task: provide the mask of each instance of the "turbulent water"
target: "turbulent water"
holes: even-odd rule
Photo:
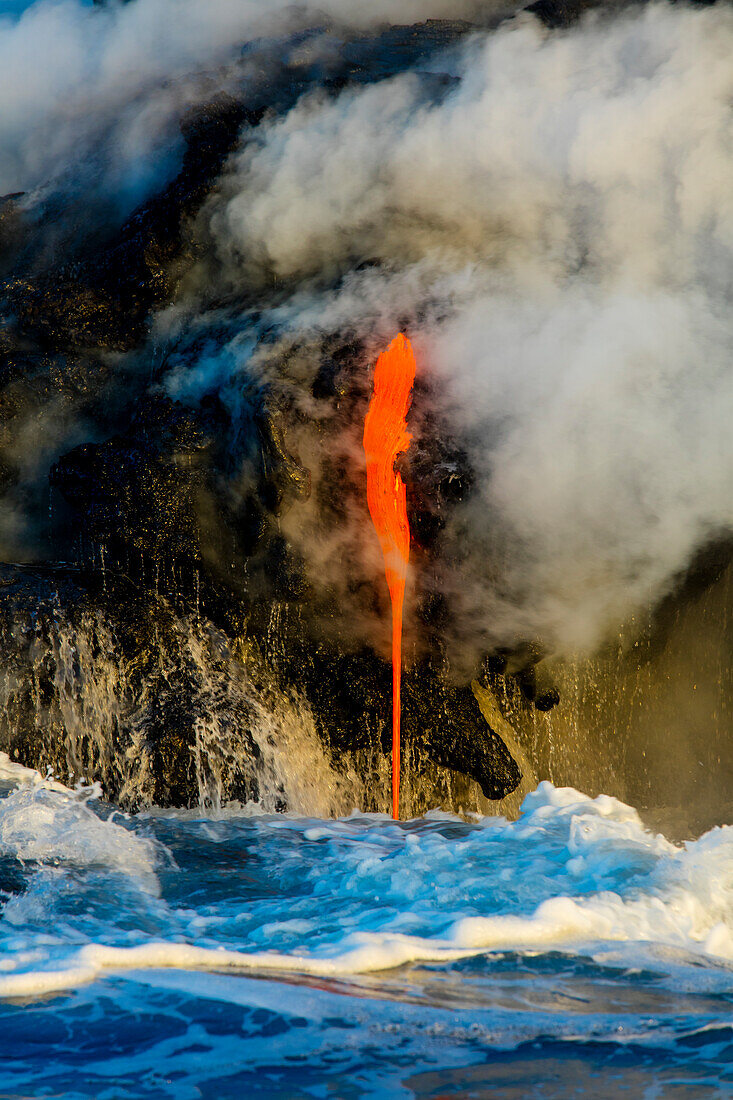
[[[5,760],[0,818],[3,900],[0,934],[1,1092],[2,1096],[127,1097],[430,1098],[491,1097],[703,1097],[733,1095],[733,827],[718,828],[679,845],[647,830],[633,809],[606,795],[594,798],[544,782],[526,798],[518,821],[433,813],[402,824],[376,814],[325,820],[224,809],[214,818],[195,811],[153,811],[127,817],[94,799],[98,791],[46,783]]]

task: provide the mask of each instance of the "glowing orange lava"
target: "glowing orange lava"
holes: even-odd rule
[[[401,647],[403,608],[410,544],[410,533],[406,505],[406,488],[401,476],[394,468],[396,457],[408,448],[411,438],[406,426],[406,415],[409,408],[416,367],[415,358],[410,342],[400,332],[376,361],[374,376],[374,391],[365,419],[363,443],[366,455],[368,508],[382,546],[386,577],[392,604],[392,663],[393,667],[392,764],[392,788],[393,818],[399,817]]]

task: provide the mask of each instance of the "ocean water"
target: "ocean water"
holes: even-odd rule
[[[251,806],[222,812],[216,819],[193,812],[117,813],[86,788],[72,792],[3,760],[0,806],[0,1097],[228,1098],[232,1097],[457,1100],[472,1097],[733,1097],[733,828],[720,827],[682,845],[646,830],[635,811],[610,797],[594,798],[544,783],[526,798],[517,822],[487,817],[468,821],[440,812],[400,824],[378,814],[323,820],[257,814]]]

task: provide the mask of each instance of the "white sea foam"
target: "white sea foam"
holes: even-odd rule
[[[143,880],[151,876],[160,860],[159,846],[124,826],[118,814],[103,820],[90,807],[90,798],[100,793],[96,788],[80,788],[74,791],[52,782],[29,780],[27,776],[16,773],[15,778],[22,779],[22,786],[0,801],[0,850],[3,854],[13,856],[21,863],[32,861],[44,865],[57,865],[64,863],[79,867],[112,869]],[[22,769],[25,774],[32,769]]]
[[[733,989],[733,829],[724,826],[680,847],[646,830],[633,809],[608,796],[594,798],[544,783],[526,799],[518,823],[488,818],[471,825],[443,815],[399,826],[378,815],[319,822],[291,818],[188,822],[164,817],[165,826],[194,829],[213,846],[245,836],[256,842],[255,851],[282,874],[283,895],[237,899],[236,871],[231,872],[235,897],[193,908],[171,900],[151,934],[118,935],[114,928],[89,928],[83,937],[62,937],[31,958],[9,951],[0,980],[0,997],[28,996],[73,987],[117,971],[155,969],[279,972],[337,978],[371,973],[419,962],[446,962],[494,952],[556,951],[618,959],[625,966],[631,957],[664,973],[687,958],[716,971]],[[157,858],[154,844],[112,821],[100,822],[87,805],[55,792],[21,790],[0,805],[0,842],[20,858],[107,865],[135,880],[152,874]]]
[[[0,752],[0,782],[8,783],[14,786],[21,786],[26,785],[37,786],[41,785],[48,788],[63,791],[69,790],[57,781],[50,774],[44,778],[37,770],[12,761],[6,752]]]

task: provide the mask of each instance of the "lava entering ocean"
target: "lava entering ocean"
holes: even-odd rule
[[[406,422],[416,370],[415,357],[409,340],[400,332],[379,357],[375,366],[373,395],[365,418],[363,443],[366,455],[368,507],[381,544],[392,607],[393,710],[392,717],[392,788],[393,818],[399,817],[401,645],[403,610],[410,542],[410,532],[406,504],[406,487],[401,475],[394,467],[397,456],[407,450],[411,441]]]

